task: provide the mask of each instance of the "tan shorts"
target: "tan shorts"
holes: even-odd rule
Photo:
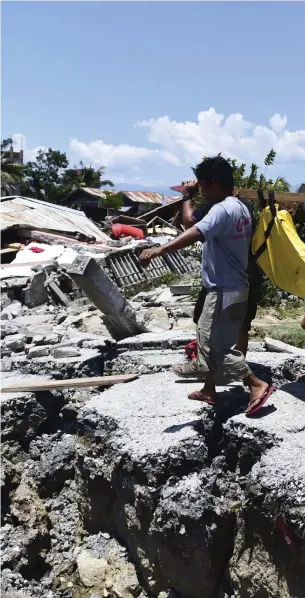
[[[247,301],[234,303],[223,309],[223,292],[219,289],[213,289],[207,293],[199,320],[197,326],[197,337],[198,347],[197,368],[202,375],[208,372],[212,373],[214,382],[219,385],[224,385],[234,381],[239,381],[244,379],[252,373],[248,366],[242,353],[234,348],[238,340],[240,332],[244,322],[247,309]]]

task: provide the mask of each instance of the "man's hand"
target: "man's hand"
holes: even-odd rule
[[[139,257],[139,260],[141,264],[144,268],[148,267],[149,264],[152,259],[161,255],[162,253],[162,246],[158,247],[156,247],[149,249],[144,250]]]
[[[182,183],[182,184],[184,187],[184,195],[189,197],[191,199],[195,196],[199,189],[198,184],[199,183],[195,180],[191,180],[187,181]]]

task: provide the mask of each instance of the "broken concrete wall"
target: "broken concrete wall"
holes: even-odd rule
[[[121,294],[116,286],[110,279],[93,258],[78,256],[68,270],[68,272],[71,277],[82,289],[88,297],[104,315],[104,322],[112,336],[117,340],[130,336],[136,335],[146,331],[146,327],[137,318],[136,314],[127,301]]]

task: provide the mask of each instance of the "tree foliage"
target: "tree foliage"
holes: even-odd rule
[[[81,160],[79,165],[72,168],[69,167],[69,162],[65,153],[50,148],[47,150],[40,150],[37,155],[36,159],[27,163],[24,168],[21,190],[22,194],[29,197],[33,197],[53,203],[59,203],[67,195],[76,189],[82,187],[89,187],[98,189],[108,186],[113,187],[113,183],[109,180],[103,179],[104,171],[103,166],[95,170],[92,166],[86,167]]]
[[[14,193],[18,191],[20,185],[23,179],[24,173],[24,164],[14,163],[11,154],[11,149],[13,145],[13,142],[11,138],[7,138],[2,141],[1,146],[1,194],[5,195],[9,195]]]
[[[70,168],[66,169],[64,173],[62,178],[62,182],[63,186],[67,189],[67,193],[75,189],[82,187],[87,187],[97,189],[107,186],[114,187],[112,181],[103,178],[104,174],[104,168],[94,169],[92,166],[86,167],[81,160],[79,166],[75,166],[74,168]]]
[[[64,169],[67,169],[69,163],[65,153],[50,148],[47,150],[39,150],[35,161],[30,161],[25,165],[24,174],[24,180],[22,186],[22,194],[29,197],[35,197],[36,199],[48,201],[54,203],[58,203],[62,197],[62,180]]]
[[[259,166],[254,163],[251,164],[247,174],[247,168],[245,162],[238,166],[237,164],[237,160],[229,159],[229,161],[233,168],[234,185],[239,188],[272,190],[280,192],[290,192],[290,186],[284,177],[278,177],[274,180],[266,177],[268,167],[274,164],[276,156],[276,153],[272,148],[264,159],[265,170],[264,173],[259,173]]]
[[[103,195],[99,200],[99,207],[105,209],[118,209],[122,207],[123,203],[123,197],[122,193],[119,192],[115,193],[109,191],[103,190]]]

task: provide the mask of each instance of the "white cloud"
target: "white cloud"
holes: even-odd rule
[[[163,116],[136,123],[136,127],[142,129],[146,136],[146,141],[139,146],[128,144],[108,144],[99,139],[87,143],[74,138],[70,139],[70,145],[71,163],[80,159],[97,167],[103,165],[106,169],[106,176],[116,181],[140,183],[159,181],[175,181],[188,175],[190,167],[195,165],[206,155],[215,155],[220,152],[225,157],[234,158],[249,165],[253,161],[260,165],[271,148],[277,152],[275,172],[282,174],[291,164],[300,165],[305,163],[305,129],[291,131],[287,128],[288,120],[286,115],[274,114],[266,125],[256,124],[247,120],[240,112],[226,116],[211,108],[199,113],[196,121],[179,122],[171,120],[169,116]],[[15,138],[23,141],[26,159],[32,159],[40,148],[28,149],[24,137],[16,133]]]
[[[87,144],[75,139],[70,140],[70,149],[80,157],[96,164],[102,164],[106,167],[114,170],[118,169],[122,171],[135,167],[143,169],[149,163],[156,169],[172,166],[182,168],[193,166],[201,160],[204,155],[214,155],[221,152],[224,157],[231,157],[248,164],[253,161],[261,165],[268,151],[272,148],[277,152],[276,165],[305,162],[305,130],[291,131],[287,128],[287,115],[274,114],[269,120],[269,126],[252,123],[239,113],[232,114],[227,117],[212,108],[198,113],[197,121],[178,122],[164,116],[139,122],[134,126],[147,130],[147,147],[140,147],[126,144],[120,145],[111,145],[99,140]]]
[[[177,157],[169,151],[164,151],[157,149],[150,149],[143,147],[139,147],[126,144],[116,145],[106,144],[101,140],[93,141],[88,144],[81,142],[76,139],[70,139],[70,149],[81,158],[90,162],[96,166],[102,165],[108,168],[127,167],[132,167],[137,166],[140,162],[148,160],[156,161],[161,159],[177,165],[178,161]]]
[[[305,130],[301,130],[292,132],[287,129],[287,117],[275,114],[269,119],[269,127],[255,124],[245,120],[243,115],[238,113],[232,114],[225,118],[223,114],[218,114],[213,107],[209,110],[198,113],[197,122],[181,122],[171,121],[167,116],[140,122],[136,125],[148,130],[148,140],[153,143],[157,143],[162,146],[164,150],[169,150],[184,164],[195,164],[205,155],[212,155],[221,152],[224,157],[233,157],[240,161],[248,163],[254,161],[261,164],[271,147],[277,152],[277,163],[297,162],[305,161]]]

